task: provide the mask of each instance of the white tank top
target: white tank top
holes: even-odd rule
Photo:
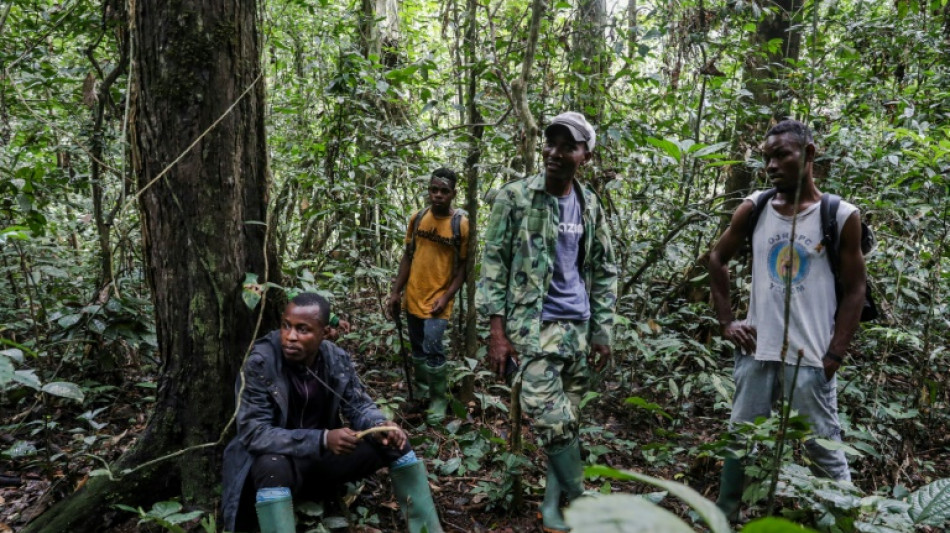
[[[781,360],[783,337],[786,282],[791,275],[791,291],[789,321],[789,348],[786,355],[786,364],[795,364],[799,349],[803,350],[802,366],[821,367],[823,357],[829,347],[834,328],[834,316],[837,306],[833,278],[826,248],[821,243],[820,201],[799,213],[795,231],[794,246],[790,246],[793,217],[779,214],[769,202],[762,211],[753,234],[753,255],[751,297],[747,323],[757,328],[756,351],[754,355],[757,360]],[[848,217],[858,209],[852,204],[842,201],[836,215],[839,233]],[[758,191],[745,199],[755,203],[762,191]]]

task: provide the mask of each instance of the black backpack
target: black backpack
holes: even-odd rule
[[[462,209],[456,208],[451,220],[451,225],[453,246],[455,250],[455,264],[457,267],[460,257],[462,240],[461,233],[461,220],[467,213]],[[420,222],[430,208],[427,206],[419,211],[414,218],[412,222],[412,239],[407,248],[407,252],[411,259],[415,252],[416,235]]]
[[[840,251],[839,232],[836,220],[837,211],[841,201],[841,196],[828,193],[823,193],[821,198],[820,211],[822,234],[822,244],[826,247],[832,273],[835,280],[836,301],[840,303],[841,297],[841,285],[839,277],[840,269]],[[762,192],[759,196],[749,217],[747,230],[748,248],[752,251],[752,235],[763,210],[777,193],[777,189],[773,188]],[[871,321],[879,317],[879,313],[871,291],[870,280],[866,279],[866,285],[864,303],[860,318],[861,322]],[[861,246],[862,254],[866,255],[876,247],[876,239],[872,230],[861,220]]]

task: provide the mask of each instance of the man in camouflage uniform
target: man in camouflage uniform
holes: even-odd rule
[[[616,298],[617,270],[605,213],[595,192],[575,179],[578,169],[590,160],[596,133],[581,113],[569,112],[556,116],[545,130],[544,173],[507,183],[496,193],[486,233],[486,242],[477,299],[480,312],[490,317],[489,365],[500,375],[520,371],[514,378],[522,381],[521,403],[525,412],[533,418],[536,435],[548,458],[546,493],[541,509],[544,530],[558,532],[569,531],[558,506],[562,492],[572,501],[583,493],[583,471],[578,439],[578,412],[581,395],[591,387],[590,366],[601,372],[610,357],[611,329]]]

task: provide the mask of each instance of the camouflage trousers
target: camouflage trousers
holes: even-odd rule
[[[522,353],[521,358],[521,375],[522,387],[520,400],[523,412],[533,419],[533,427],[540,446],[550,451],[559,449],[577,438],[579,430],[579,405],[584,393],[590,389],[591,379],[587,359],[589,349],[587,337],[588,321],[565,321],[543,322],[540,333],[540,353]]]

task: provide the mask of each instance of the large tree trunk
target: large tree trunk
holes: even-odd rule
[[[608,57],[605,36],[607,21],[606,0],[581,0],[578,4],[578,14],[574,25],[572,37],[573,45],[571,53],[571,70],[575,75],[573,87],[576,110],[586,115],[589,121],[596,125],[601,123],[606,90],[606,76],[608,69]]]
[[[637,0],[628,0],[627,9],[627,53],[629,58],[634,58],[638,50],[638,11]]]
[[[479,186],[478,167],[481,155],[483,131],[482,118],[477,101],[480,70],[477,59],[479,47],[477,19],[478,0],[467,0],[466,20],[464,44],[465,60],[468,75],[465,93],[465,98],[468,126],[469,152],[465,160],[466,194],[467,198],[466,208],[470,220],[466,268],[466,292],[464,296],[466,303],[464,346],[465,357],[473,360],[477,359],[478,346],[477,331],[477,318],[475,305],[476,279],[475,265],[477,257],[477,244],[478,236],[477,225],[479,198]],[[467,378],[463,384],[462,399],[466,403],[474,399],[474,379]]]
[[[365,58],[378,57],[381,69],[395,68],[401,61],[399,23],[399,0],[362,0],[359,17],[360,49]],[[380,167],[361,165],[356,168],[357,180],[361,181],[359,227],[357,250],[360,257],[373,257],[373,266],[383,267],[382,252],[384,248],[380,228],[380,207],[378,198],[392,178],[392,172]],[[369,116],[364,117],[362,124],[363,131],[358,136],[357,146],[361,153],[372,153],[371,161],[382,161],[392,149],[393,143],[384,125],[400,125],[409,123],[408,109],[404,102],[398,102],[381,95],[375,95],[374,91],[367,91],[364,97],[368,100],[365,108],[373,110]]]
[[[752,109],[769,109],[769,115],[742,112],[738,115],[733,146],[734,159],[745,160],[750,150],[759,143],[770,125],[771,120],[783,118],[789,113],[790,95],[781,93],[785,86],[779,80],[789,58],[798,59],[801,40],[801,30],[792,26],[792,15],[800,12],[803,0],[776,0],[765,4],[773,10],[760,21],[752,38],[753,52],[748,55],[744,71],[744,83],[753,96],[748,107]],[[744,164],[733,165],[725,185],[725,192],[728,199],[726,206],[730,212],[738,205],[743,193],[751,188],[754,177],[753,170]],[[781,39],[781,45],[772,53],[765,53],[768,43],[774,39]]]
[[[513,108],[521,124],[521,139],[519,150],[523,165],[525,175],[532,175],[535,170],[535,156],[539,127],[535,118],[530,109],[528,98],[528,88],[534,63],[541,22],[548,3],[544,0],[533,0],[531,5],[532,13],[528,31],[527,42],[520,76],[512,84]]]
[[[189,447],[204,445],[112,481],[100,476],[31,523],[25,531],[71,532],[107,530],[110,523],[113,503],[145,504],[175,495],[207,509],[214,507],[219,478],[222,431],[233,410],[232,383],[255,331],[255,316],[246,309],[240,297],[245,273],[279,272],[273,259],[265,268],[267,173],[263,111],[263,81],[260,76],[256,2],[209,1],[185,4],[135,2],[135,69],[133,89],[133,163],[143,192],[140,196],[148,278],[152,287],[162,368],[155,410],[135,447],[112,469],[117,473]],[[192,150],[188,145],[200,138]]]

